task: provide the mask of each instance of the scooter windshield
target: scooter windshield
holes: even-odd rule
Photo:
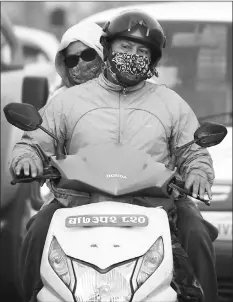
[[[148,154],[134,148],[129,145],[115,144],[102,144],[100,145],[91,145],[84,148],[80,149],[78,153],[73,155],[68,155],[66,159],[62,160],[58,160],[52,158],[53,164],[60,172],[62,177],[58,186],[66,189],[70,189],[89,192],[88,191],[96,192],[97,190],[103,192],[113,195],[118,196],[140,191],[153,187],[154,191],[151,189],[152,195],[162,196],[162,186],[174,176],[174,172],[167,169],[165,165],[154,161]],[[145,197],[145,192],[142,193]]]

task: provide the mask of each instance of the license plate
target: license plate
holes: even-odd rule
[[[70,216],[66,218],[65,222],[65,226],[69,228],[74,227],[102,227],[100,226],[109,227],[146,227],[148,224],[148,217],[144,215],[81,215],[77,216]]]

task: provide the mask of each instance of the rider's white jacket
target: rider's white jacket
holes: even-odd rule
[[[117,142],[130,145],[151,155],[155,161],[166,164],[175,148],[183,145],[193,140],[193,135],[199,124],[195,114],[187,103],[175,92],[164,85],[157,85],[153,83],[143,82],[133,87],[124,89],[120,86],[111,83],[101,74],[98,78],[68,89],[52,98],[45,107],[40,110],[43,120],[43,126],[63,141],[68,154],[74,154],[83,147],[87,145]],[[184,180],[192,169],[196,173],[208,178],[209,183],[213,183],[214,175],[212,160],[209,153],[206,149],[194,144],[182,151],[178,159],[178,171]],[[15,166],[21,157],[28,156],[38,158],[30,144],[38,143],[48,155],[55,155],[55,140],[39,129],[32,132],[26,132],[21,140],[29,145],[16,144],[13,150],[11,158],[11,166]]]

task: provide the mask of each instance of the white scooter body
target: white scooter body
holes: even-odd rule
[[[51,222],[44,248],[41,265],[41,276],[44,286],[37,296],[38,302],[85,302],[89,301],[96,302],[125,302],[129,301],[136,302],[173,302],[177,301],[177,295],[170,285],[172,279],[173,267],[173,260],[170,231],[167,214],[161,207],[153,208],[148,208],[125,203],[112,202],[110,201],[90,204],[68,209],[60,209],[56,211]],[[132,274],[132,287],[135,289],[137,285],[136,281],[144,256],[160,236],[162,237],[164,254],[162,262],[151,276],[132,295],[131,291],[130,282],[123,284],[121,289],[118,281],[112,282],[111,287],[107,281],[107,274],[112,275],[113,280],[117,273],[114,274],[113,270],[121,272],[125,260],[128,264],[124,268],[127,272],[129,282]],[[72,218],[68,218],[80,215],[110,215],[132,215],[148,216],[148,226],[118,227],[120,226],[84,227],[76,226],[67,228],[66,224],[67,218],[72,222]],[[77,279],[74,294],[58,276],[51,266],[48,259],[51,242],[55,236],[57,241],[67,257],[71,257],[74,273]],[[107,286],[109,293],[106,295],[93,298],[94,293],[101,292],[99,291]],[[113,268],[107,272],[108,267]],[[102,274],[96,270],[101,269]]]

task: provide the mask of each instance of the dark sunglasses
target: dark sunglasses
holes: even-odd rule
[[[69,55],[65,57],[64,61],[66,65],[68,68],[72,68],[76,66],[81,58],[83,61],[88,62],[89,62],[95,59],[97,55],[97,53],[93,48],[89,48],[85,50],[79,55]]]

